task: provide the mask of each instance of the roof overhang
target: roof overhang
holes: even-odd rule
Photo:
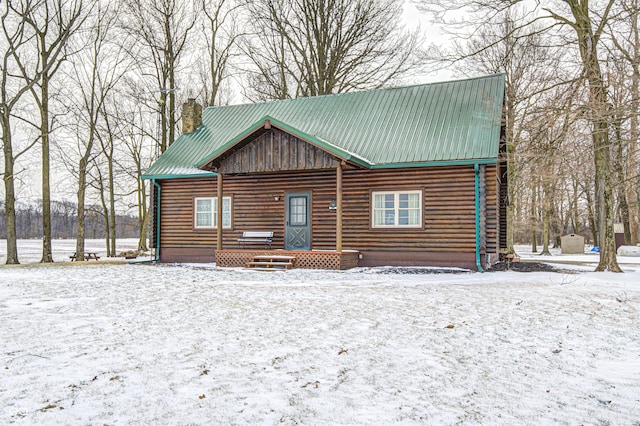
[[[495,158],[483,158],[478,159],[451,160],[443,161],[416,162],[396,163],[391,163],[375,164],[370,167],[372,169],[381,169],[404,168],[427,167],[463,166],[465,165],[484,164],[495,164],[499,161]]]
[[[218,148],[211,155],[201,162],[194,166],[201,170],[209,170],[216,169],[218,164],[226,157],[249,143],[262,133],[273,128],[278,129],[314,146],[319,149],[335,157],[341,161],[360,168],[371,168],[372,164],[357,155],[348,152],[340,148],[335,145],[316,136],[310,135],[296,128],[269,116],[265,116],[240,133],[235,137]]]
[[[164,180],[175,179],[196,178],[211,177],[216,177],[218,173],[199,170],[196,170],[200,173],[171,174],[161,175],[142,175],[141,178],[143,180],[149,180],[160,179]]]

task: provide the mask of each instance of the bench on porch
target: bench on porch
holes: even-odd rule
[[[274,231],[244,231],[241,238],[238,239],[238,248],[244,249],[246,243],[253,244],[264,244],[265,249],[270,249],[272,244],[273,237]]]

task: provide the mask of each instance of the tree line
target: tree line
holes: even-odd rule
[[[67,201],[61,202],[52,200],[51,211],[51,227],[53,239],[72,239],[77,237],[77,207],[74,202]],[[16,209],[16,234],[19,239],[41,239],[42,219],[41,201],[36,204],[17,204]],[[105,235],[106,221],[100,206],[87,206],[87,213],[85,222],[86,228],[86,237],[92,239],[102,239]],[[131,215],[116,214],[116,221],[117,227],[116,238],[137,238],[139,234],[139,224],[137,218]],[[4,203],[0,202],[0,239],[6,238],[6,228],[4,210]]]
[[[149,218],[148,185],[139,178],[152,161],[172,144],[180,130],[180,104],[188,98],[198,98],[205,106],[320,95],[411,83],[413,76],[446,69],[461,77],[500,72],[506,75],[505,114],[509,191],[507,202],[508,251],[514,253],[514,242],[528,242],[545,254],[562,233],[579,232],[601,247],[599,270],[618,271],[613,234],[614,221],[623,223],[626,244],[637,244],[640,232],[638,122],[640,75],[640,41],[637,0],[551,0],[543,3],[514,0],[416,0],[409,2],[447,36],[430,38],[425,28],[405,29],[400,18],[404,2],[397,0],[141,0],[20,0],[1,2],[0,121],[4,159],[3,170],[8,263],[17,263],[15,206],[25,188],[20,184],[34,169],[41,183],[43,262],[51,261],[51,197],[73,196],[78,213],[76,251],[84,252],[86,208],[98,206],[105,221],[108,254],[115,249],[118,209],[128,208],[138,220],[140,247],[145,250]],[[54,180],[61,172],[73,177],[63,184]]]

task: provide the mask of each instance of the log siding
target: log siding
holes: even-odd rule
[[[372,255],[372,263],[393,264],[394,255],[398,264],[402,264],[402,257],[412,264],[446,263],[442,259],[473,259],[475,252],[475,205],[474,170],[472,166],[457,166],[370,170],[344,169],[342,182],[343,248],[361,251],[367,265],[367,253],[389,253],[385,262]],[[273,249],[284,248],[285,216],[285,193],[311,192],[311,250],[336,250],[336,211],[329,208],[330,203],[336,200],[336,169],[285,172],[244,175],[225,175],[223,179],[224,196],[232,196],[232,229],[224,229],[222,245],[224,249],[236,247],[239,236],[246,230],[274,231]],[[216,178],[191,178],[159,181],[162,186],[161,226],[161,260],[170,261],[213,261],[217,240],[216,229],[197,229],[193,227],[194,197],[215,197],[217,193]],[[423,194],[423,229],[409,228],[371,228],[371,191],[421,190]],[[486,251],[493,256],[498,250],[499,229],[498,206],[498,178],[496,165],[487,165],[484,174],[486,185],[484,190],[485,208],[484,222]]]

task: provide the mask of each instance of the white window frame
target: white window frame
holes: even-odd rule
[[[423,221],[423,192],[420,190],[405,190],[401,191],[371,191],[371,227],[377,229],[421,229]],[[417,219],[417,223],[405,224],[399,224],[400,212],[402,210],[411,210],[416,211],[418,215]],[[418,207],[400,208],[400,195],[412,195],[418,195]],[[381,211],[383,215],[386,210],[393,211],[394,224],[376,224],[376,214]],[[383,207],[378,209],[376,206],[376,196],[384,196],[392,195],[394,200],[392,209]],[[411,218],[410,213],[408,218]]]
[[[217,229],[217,201],[218,197],[196,197],[194,200],[194,229]],[[223,196],[223,229],[232,229],[232,197],[228,196]],[[199,201],[210,201],[211,210],[199,210]],[[208,219],[209,224],[205,225],[199,225],[198,220],[199,213],[205,215]],[[225,205],[229,208],[224,210]]]

